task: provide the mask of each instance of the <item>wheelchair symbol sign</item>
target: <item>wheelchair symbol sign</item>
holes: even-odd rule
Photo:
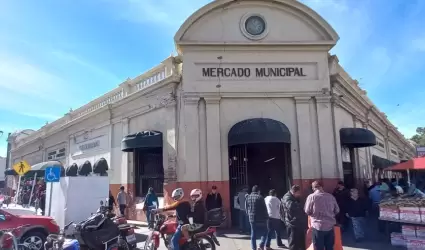
[[[45,182],[59,182],[61,174],[61,168],[59,167],[47,167],[45,171]]]

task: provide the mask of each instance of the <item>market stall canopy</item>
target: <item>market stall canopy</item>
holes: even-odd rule
[[[341,128],[340,131],[340,141],[342,145],[352,148],[358,148],[374,146],[377,144],[375,134],[369,130],[362,128]]]
[[[373,155],[372,158],[372,164],[375,170],[376,169],[386,169],[392,166],[397,164],[396,162],[390,161],[390,160],[379,157],[380,156]]]
[[[425,170],[425,158],[421,157],[422,158],[414,158],[402,163],[397,164],[385,170],[392,171],[413,170]]]
[[[244,120],[235,124],[230,130],[228,136],[228,146],[257,143],[291,143],[291,139],[290,132],[287,126],[281,122],[272,119],[266,118],[255,118],[251,119]]]
[[[49,167],[60,166],[61,168],[61,176],[65,176],[65,169],[60,161],[48,161],[46,162],[42,162],[31,166],[31,170],[27,172],[24,176],[27,177],[33,177],[37,172],[37,176],[40,177],[44,177],[44,173],[46,168]],[[8,169],[5,171],[5,175],[18,175],[15,171],[14,169]]]
[[[138,132],[138,133],[128,135],[123,138],[121,147],[122,151],[127,152],[133,152],[133,150],[140,148],[158,148],[163,146],[162,133],[158,131],[149,130],[149,131]]]

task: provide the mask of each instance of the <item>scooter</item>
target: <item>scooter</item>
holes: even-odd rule
[[[220,217],[219,221],[208,219],[208,224],[204,227],[190,233],[191,241],[189,242],[186,238],[182,237],[179,241],[180,250],[189,250],[208,249],[215,250],[217,246],[221,246],[216,236],[216,228],[222,224],[226,218],[222,213],[221,209],[208,211],[207,218],[215,218]],[[144,250],[158,250],[160,246],[160,238],[162,238],[165,246],[170,249],[172,237],[176,231],[179,223],[176,221],[175,216],[167,216],[163,214],[156,214],[155,217],[153,229],[146,240]]]

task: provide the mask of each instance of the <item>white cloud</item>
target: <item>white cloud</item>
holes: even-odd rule
[[[68,61],[81,66],[98,75],[110,80],[112,82],[120,83],[120,79],[116,76],[110,72],[106,71],[99,67],[85,60],[80,58],[73,54],[63,51],[59,50],[55,50],[51,52],[55,57],[61,60]]]

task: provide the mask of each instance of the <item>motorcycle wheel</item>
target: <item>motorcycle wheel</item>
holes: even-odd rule
[[[216,250],[216,246],[213,240],[209,236],[205,235],[206,236],[200,236],[196,238],[198,246],[200,250]]]

